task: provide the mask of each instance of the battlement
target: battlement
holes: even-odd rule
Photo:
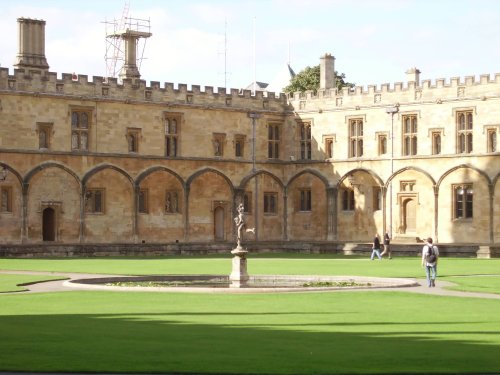
[[[46,72],[35,69],[14,69],[14,73],[11,75],[8,68],[0,68],[0,90],[12,92],[31,92],[39,94],[86,97],[96,100],[100,99],[107,100],[141,101],[154,103],[233,107],[257,110],[283,111],[287,105],[287,98],[285,94],[281,93],[277,95],[273,92],[267,92],[257,91],[253,96],[251,90],[230,89],[219,87],[206,86],[202,90],[200,85],[193,85],[189,88],[187,84],[179,83],[176,88],[174,83],[166,82],[162,85],[157,81],[151,81],[148,86],[145,80],[127,78],[120,84],[116,78],[106,78],[98,76],[93,76],[90,81],[88,76],[72,73],[62,73],[60,79],[55,72]]]
[[[419,85],[418,81],[396,82],[392,84],[386,83],[379,85],[357,86],[353,88],[344,87],[340,90],[335,88],[325,89],[320,89],[315,93],[311,91],[290,93],[289,98],[290,102],[301,102],[299,108],[304,110],[306,106],[313,108],[317,105],[327,102],[337,107],[345,106],[350,104],[354,105],[385,104],[397,102],[408,102],[454,98],[500,96],[500,72],[492,76],[488,74],[480,74],[479,79],[475,76],[453,77],[448,79],[440,78],[433,81],[424,79]]]

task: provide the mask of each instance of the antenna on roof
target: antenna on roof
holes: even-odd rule
[[[256,18],[254,15],[253,22],[253,90],[252,94],[255,95],[256,91],[257,82],[256,79]]]

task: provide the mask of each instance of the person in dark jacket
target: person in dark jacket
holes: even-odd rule
[[[373,260],[375,255],[377,255],[378,259],[380,260],[382,259],[380,253],[380,240],[378,234],[375,234],[375,235],[372,246],[372,251],[371,258],[369,259]]]
[[[384,246],[383,252],[381,254],[382,258],[386,253],[388,257],[390,259],[392,259],[391,254],[390,243],[391,239],[389,234],[387,230],[385,234],[384,233],[384,238],[383,242]]]

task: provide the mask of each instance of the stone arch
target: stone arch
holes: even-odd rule
[[[73,177],[81,188],[81,181],[78,175],[72,170],[66,166],[56,162],[51,161],[47,162],[44,162],[30,170],[25,176],[23,181],[25,184],[29,184],[34,175],[35,175],[41,171],[48,168],[59,168],[65,171]]]
[[[408,171],[412,170],[423,174],[424,175],[431,181],[433,186],[436,186],[436,182],[432,176],[426,171],[420,168],[412,166],[407,166],[396,171],[390,176],[385,185],[386,189],[387,188],[393,179],[398,175],[407,171]]]
[[[158,171],[163,171],[168,173],[172,175],[180,182],[182,186],[186,186],[186,183],[180,175],[176,172],[169,168],[162,166],[152,166],[154,167],[150,167],[143,171],[136,177],[135,182],[136,186],[139,186],[143,180],[151,174]]]
[[[483,171],[469,164],[461,164],[450,169],[443,174],[440,178],[437,183],[438,188],[439,187],[444,179],[449,175],[455,171],[462,168],[471,169],[473,170],[485,178],[489,186],[492,182],[487,174]],[[500,174],[500,173],[495,177],[498,178]]]
[[[328,217],[329,213],[328,200],[328,190],[331,186],[327,178],[317,171],[307,168],[292,176],[285,187],[285,219],[286,217],[285,226],[286,239],[295,240],[326,240],[328,237]]]
[[[461,164],[451,168],[443,173],[438,182],[438,188],[445,193],[438,195],[438,200],[439,214],[437,218],[439,227],[439,238],[441,242],[452,242],[467,243],[471,242],[478,243],[487,243],[494,242],[494,224],[498,219],[499,216],[495,214],[494,209],[495,204],[494,197],[495,190],[493,184],[496,178],[490,179],[486,172],[470,164]],[[456,188],[465,183],[473,183],[472,206],[467,206],[473,211],[468,213],[463,196],[460,201],[456,194]]]
[[[181,240],[185,237],[186,198],[186,184],[182,177],[177,173],[169,168],[162,166],[152,166],[139,173],[135,180],[135,196],[137,208],[136,217],[136,232],[139,241],[158,243],[173,242]],[[140,198],[143,188],[147,192],[144,198],[146,202],[141,208]]]
[[[109,163],[102,163],[89,170],[82,179],[83,192],[82,197],[83,206],[82,211],[82,233],[86,242],[96,242],[96,243],[113,241],[118,242],[125,242],[132,241],[136,233],[136,222],[135,218],[136,208],[134,182],[131,176],[121,168]]]
[[[218,234],[217,240],[230,240],[232,236],[233,223],[231,219],[233,210],[235,193],[235,188],[232,182],[225,174],[218,170],[213,168],[208,167],[197,171],[190,176],[186,181],[185,213],[186,225],[185,227],[186,239],[194,241],[211,241],[215,240],[215,219],[214,210],[220,207],[223,209],[223,215],[220,216],[224,218],[223,228]]]
[[[6,193],[8,202],[7,204],[11,204],[10,208],[12,214],[5,216],[4,214],[0,219],[0,242],[11,241],[11,242],[22,241],[23,235],[25,232],[25,198],[25,194],[23,194],[23,179],[20,173],[12,167],[0,161],[0,165],[7,173],[5,183],[2,183],[2,186],[7,185],[12,181],[12,185]],[[0,197],[3,201],[5,197]]]
[[[0,162],[0,167],[4,168],[8,173],[12,173],[16,178],[19,183],[22,184],[23,180],[23,179],[20,173],[16,170],[7,164]]]
[[[496,176],[492,179],[492,186],[493,184],[494,188],[500,179],[500,172],[498,172]]]
[[[98,165],[91,169],[86,173],[82,179],[82,185],[85,186],[90,178],[99,172],[106,169],[111,169],[117,171],[128,179],[132,186],[134,185],[134,182],[132,178],[126,171],[121,168],[114,165],[112,164],[104,163],[99,165]]]
[[[342,176],[337,183],[336,186],[338,188],[342,185],[344,181],[348,176],[357,172],[367,173],[368,174],[382,187],[384,186],[383,180],[374,172],[368,169],[364,168],[356,168],[349,171]]]
[[[53,238],[59,242],[75,242],[79,240],[81,232],[80,227],[80,222],[82,182],[76,172],[65,165],[54,161],[47,161],[36,166],[25,175],[23,183],[25,211],[24,232],[31,242],[42,242],[45,236],[44,229],[44,213],[51,212]]]
[[[338,239],[350,241],[370,241],[375,233],[381,234],[384,230],[385,210],[383,202],[385,195],[385,184],[378,174],[369,169],[363,168],[355,168],[342,175],[336,185],[337,192],[336,201],[337,228],[338,232],[337,235]],[[356,184],[351,185],[346,183],[348,177],[356,174],[362,176],[360,182],[359,177]]]
[[[436,181],[429,172],[421,168],[412,166],[406,166],[394,172],[388,179],[385,184],[384,207],[386,211],[385,228],[396,241],[398,239],[406,241],[410,240],[414,242],[418,235],[433,236],[437,238],[437,218]],[[393,187],[394,178],[406,172],[414,172],[423,179],[417,185],[418,189],[414,191],[412,183],[404,186],[405,191],[400,191],[400,186]],[[423,184],[430,184],[431,189],[419,188]],[[422,217],[426,217],[428,220],[418,220]]]
[[[500,240],[500,233],[494,229],[499,226],[500,220],[500,213],[494,210],[494,207],[500,207],[500,193],[496,194],[495,195],[495,191],[500,191],[500,185],[499,187],[500,181],[500,172],[498,172],[496,176],[492,179],[492,184],[491,188],[492,192],[491,203],[492,201],[491,214],[492,218],[491,223],[491,238],[492,236],[491,242],[499,244]]]
[[[195,179],[200,176],[206,173],[211,172],[216,174],[220,176],[227,182],[228,186],[230,186],[232,194],[234,194],[234,186],[232,181],[222,172],[216,169],[207,167],[207,168],[202,169],[197,171],[190,176],[186,181],[186,187],[189,189]]]
[[[245,177],[242,179],[238,188],[243,190],[250,180],[258,175],[264,174],[274,179],[280,186],[284,190],[285,186],[283,182],[277,176],[270,172],[265,170],[258,170],[254,172],[253,172],[249,175]]]
[[[325,188],[331,187],[330,183],[326,177],[316,170],[309,168],[307,168],[297,173],[290,178],[286,185],[286,189],[298,178],[303,175],[308,173],[313,175],[320,179],[323,183],[325,186]]]
[[[250,211],[246,212],[247,218],[247,226],[255,228],[255,239],[274,239],[281,240],[285,231],[286,226],[283,219],[285,212],[284,208],[285,186],[282,180],[273,173],[266,170],[261,169],[253,172],[242,179],[238,188],[238,192],[242,196],[234,198],[245,200],[246,193],[250,193],[251,201],[247,207]],[[271,181],[275,182],[278,187],[278,191],[274,198],[269,198],[274,200],[277,205],[278,215],[265,215],[264,210],[265,202],[264,191],[275,190],[264,188]],[[270,238],[270,232],[277,237],[278,238]],[[256,184],[249,184],[253,179]],[[263,177],[257,180],[258,175]]]

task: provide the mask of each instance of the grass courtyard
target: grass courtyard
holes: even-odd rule
[[[222,294],[197,294],[79,291],[27,294],[0,294],[0,371],[110,372],[238,374],[333,374],[420,373],[467,374],[500,372],[500,299],[438,296],[411,293],[396,289],[387,291],[228,295]],[[72,272],[141,275],[160,274],[228,274],[231,268],[230,255],[199,257],[84,259],[0,259],[0,270],[55,272],[50,278],[57,278],[57,272]],[[424,277],[419,258],[398,258],[388,261],[370,261],[364,258],[317,255],[266,255],[249,256],[249,274],[350,275],[392,277]],[[441,258],[438,279],[455,282],[460,290],[500,293],[500,259],[483,260],[477,259]],[[0,275],[0,291],[15,290],[16,284],[49,278],[42,275]]]

